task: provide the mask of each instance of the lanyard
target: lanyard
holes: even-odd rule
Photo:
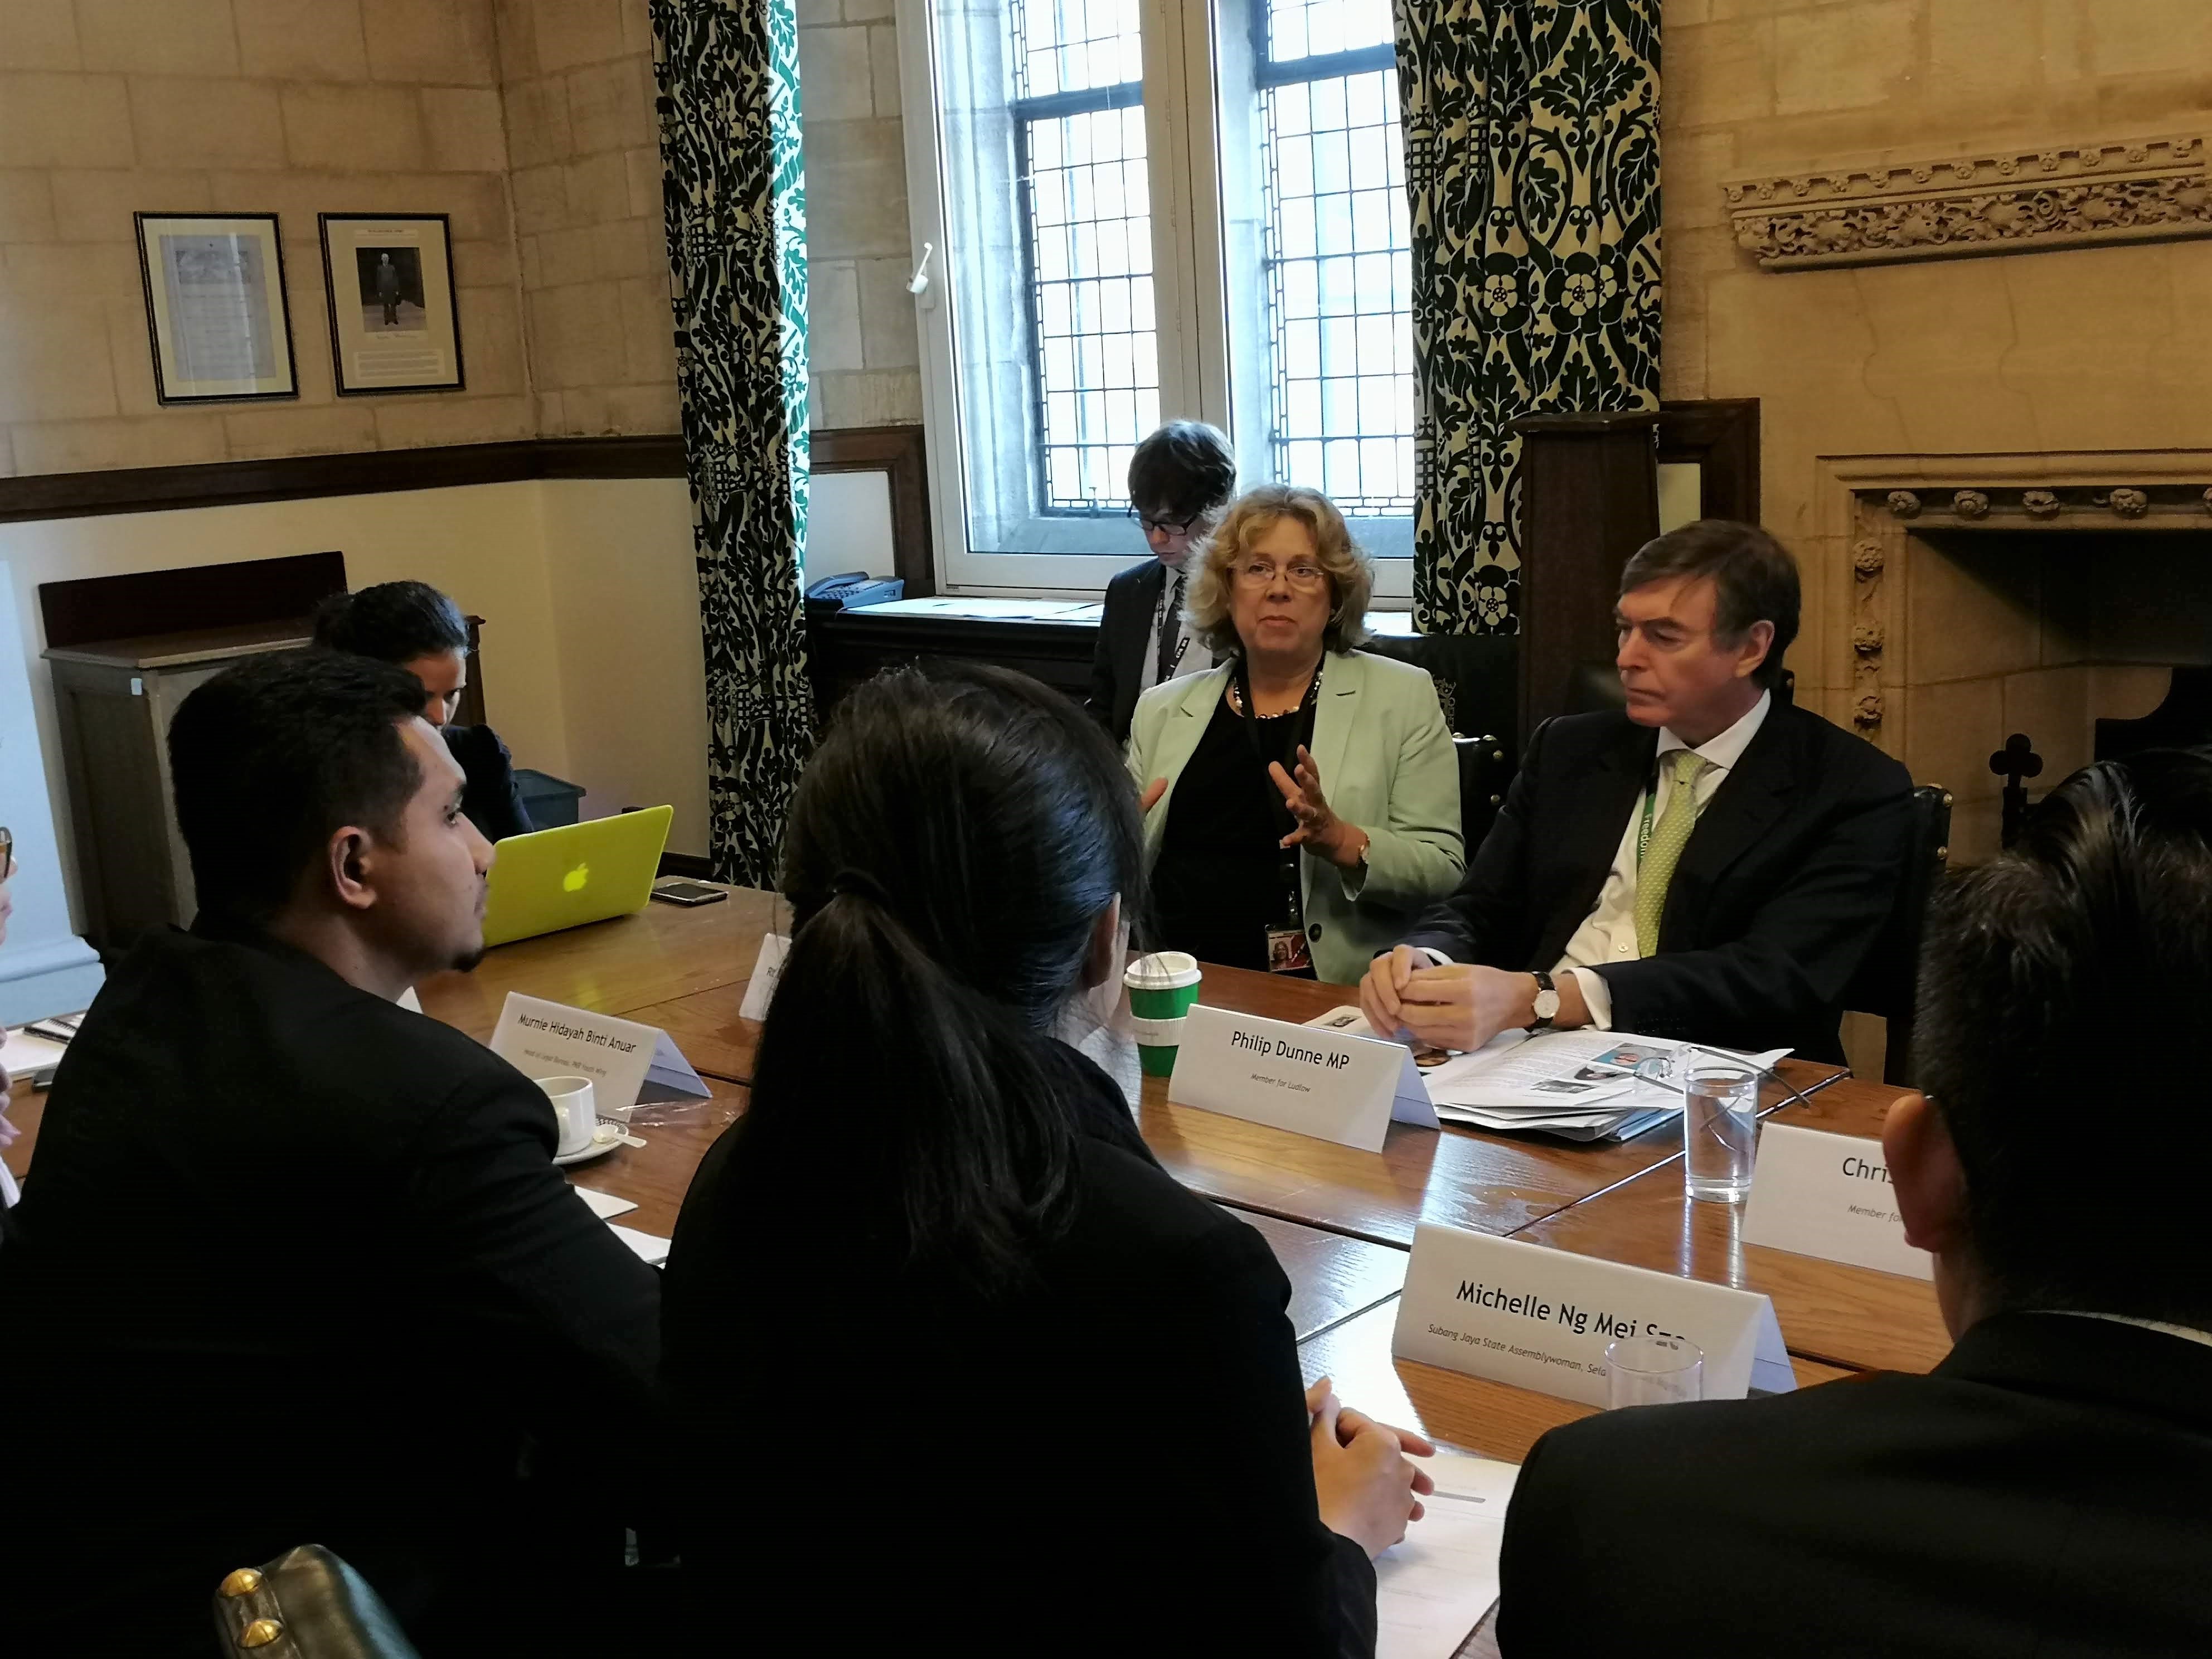
[[[1243,727],[1258,767],[1258,777],[1272,805],[1282,834],[1287,835],[1297,827],[1297,819],[1267,771],[1270,763],[1279,759],[1288,769],[1295,769],[1297,745],[1311,742],[1314,716],[1323,675],[1326,653],[1315,671],[1298,708],[1288,744],[1281,756],[1268,756],[1262,744],[1249,687],[1248,664],[1241,655],[1236,659],[1231,678],[1233,696],[1241,711]],[[1299,848],[1295,846],[1280,849],[1279,873],[1285,890],[1285,915],[1295,927],[1302,914],[1299,874]]]
[[[1637,865],[1640,872],[1653,832],[1656,799],[1658,788],[1660,770],[1658,759],[1655,757],[1650,784],[1643,798],[1640,824],[1637,843]],[[1693,815],[1698,811],[1693,783],[1677,786],[1691,790],[1690,800]]]
[[[1152,641],[1152,661],[1157,668],[1158,662],[1158,643],[1164,639],[1170,620],[1169,602],[1171,591],[1170,584],[1164,581],[1159,599],[1157,604]],[[1155,684],[1165,684],[1175,678],[1191,643],[1191,635],[1181,631],[1179,616],[1175,618],[1178,631],[1177,643],[1164,670],[1158,672]]]

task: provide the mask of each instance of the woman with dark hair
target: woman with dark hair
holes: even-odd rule
[[[1142,832],[1130,784],[1108,739],[1073,704],[1019,675],[973,667],[934,678],[896,670],[852,692],[802,780],[787,825],[783,881],[795,932],[762,1036],[749,1111],[707,1154],[679,1216],[664,1286],[664,1375],[695,1443],[683,1554],[694,1616],[759,1653],[821,1651],[876,1643],[957,1652],[1371,1654],[1376,1616],[1371,1558],[1401,1537],[1430,1483],[1404,1456],[1434,1449],[1340,1407],[1322,1382],[1303,1398],[1284,1275],[1259,1234],[1172,1181],[1150,1156],[1117,1085],[1070,1043],[1114,1006],[1127,939],[1123,915],[1143,902]],[[818,1594],[825,1553],[847,1562],[833,1595]]]
[[[462,811],[486,838],[494,842],[532,832],[534,827],[520,796],[510,753],[491,728],[453,724],[467,678],[469,641],[465,621],[454,600],[434,587],[417,581],[396,581],[329,597],[313,617],[313,641],[319,647],[367,656],[405,668],[422,682],[425,691],[423,718],[438,728],[466,778]]]

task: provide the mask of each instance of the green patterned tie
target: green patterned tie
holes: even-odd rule
[[[1678,860],[1692,831],[1699,811],[1695,796],[1695,782],[1709,763],[1692,749],[1670,750],[1663,761],[1674,786],[1639,862],[1635,914],[1639,956],[1649,957],[1656,953],[1668,889]]]

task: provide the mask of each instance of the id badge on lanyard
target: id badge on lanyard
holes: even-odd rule
[[[1265,927],[1265,962],[1270,973],[1304,974],[1312,970],[1310,945],[1304,921],[1299,848],[1293,847],[1279,848],[1280,921]],[[1280,758],[1288,770],[1295,761],[1296,744],[1310,742],[1312,720],[1322,681],[1322,667],[1318,664],[1298,710],[1297,728],[1288,752],[1281,757],[1268,757],[1261,744],[1245,665],[1240,658],[1234,672],[1234,684],[1249,740],[1259,767],[1259,779],[1266,788],[1285,836],[1297,829],[1297,820],[1267,769],[1272,759]]]

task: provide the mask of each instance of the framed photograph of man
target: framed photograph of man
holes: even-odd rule
[[[460,389],[465,382],[452,272],[449,221],[445,215],[380,216],[325,214],[319,216],[337,392],[342,395]]]
[[[135,214],[158,399],[162,404],[295,398],[297,388],[277,217],[274,215],[157,214]]]

